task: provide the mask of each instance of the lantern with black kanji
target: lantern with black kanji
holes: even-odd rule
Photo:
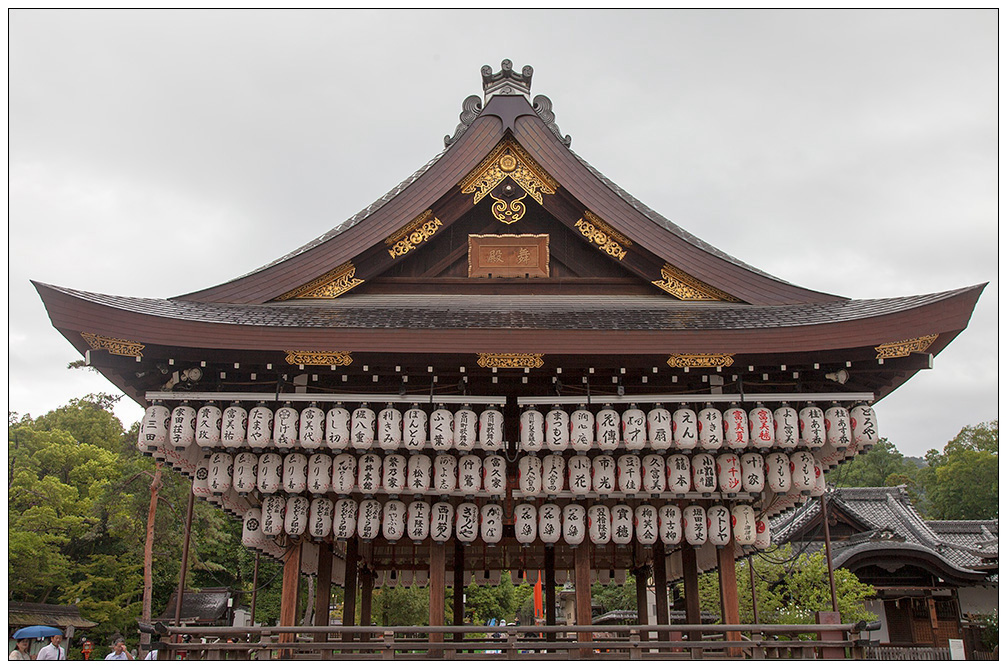
[[[284,406],[276,410],[274,417],[273,442],[275,446],[281,453],[285,452],[296,445],[299,434],[299,413],[292,406],[290,402],[286,402]]]
[[[594,416],[584,405],[580,405],[577,409],[570,414],[570,444],[577,452],[587,452],[591,447],[594,440]]]
[[[799,445],[800,433],[800,429],[798,413],[794,408],[783,402],[781,406],[774,411],[773,416],[773,422],[775,438],[777,446],[786,450],[790,450],[794,449]]]
[[[197,444],[204,449],[213,449],[221,446],[222,410],[213,403],[209,403],[199,408],[196,417],[196,426],[195,439]]]
[[[357,463],[356,459],[351,453],[343,452],[333,456],[332,469],[331,490],[338,495],[347,495],[353,492],[353,489],[356,483]]]
[[[561,452],[569,446],[570,436],[570,416],[559,405],[555,405],[545,416],[545,442],[548,449],[555,452]]]
[[[336,452],[349,447],[350,443],[351,425],[351,415],[340,402],[334,407],[328,410],[326,414],[325,427],[325,441],[328,447]]]

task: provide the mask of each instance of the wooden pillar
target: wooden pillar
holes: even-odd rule
[[[360,626],[370,626],[372,615],[372,603],[374,583],[374,573],[368,569],[364,569],[358,573],[360,584]],[[370,641],[370,634],[365,632],[360,635],[360,640],[364,642]]]
[[[588,625],[592,624],[591,605],[591,582],[589,553],[590,543],[585,540],[575,547],[574,557],[575,608],[577,625]],[[577,632],[577,640],[581,643],[590,643],[592,639],[592,632]],[[580,657],[588,660],[592,655],[592,650],[581,650]]]
[[[355,626],[357,589],[359,546],[357,537],[347,538],[346,546],[345,572],[343,622],[343,626]],[[353,641],[354,634],[341,634],[342,641]]]
[[[816,623],[822,625],[839,625],[841,622],[839,612],[816,612]],[[846,659],[844,648],[828,647],[820,647],[818,659]],[[844,638],[844,633],[840,631],[832,632],[818,632],[818,639],[826,641],[842,641]]]
[[[665,547],[662,541],[658,540],[652,545],[653,559],[652,567],[655,593],[655,605],[656,611],[655,616],[657,625],[669,625],[669,617],[668,594],[666,571],[666,556]],[[661,641],[671,640],[668,632],[660,632],[657,637]]]
[[[464,582],[464,546],[462,542],[455,539],[454,543],[453,580],[453,600],[452,604],[453,614],[453,625],[462,627],[465,623]],[[456,642],[462,642],[464,637],[463,632],[455,632],[452,639]]]
[[[696,549],[689,545],[683,545],[681,549],[683,585],[685,599],[686,625],[701,625],[701,616],[698,583],[698,575]],[[688,631],[688,641],[701,641],[701,633],[696,631]],[[701,657],[701,649],[692,649],[692,658]]]
[[[737,587],[734,540],[732,537],[727,545],[717,548],[717,558],[719,577],[721,609],[721,623],[729,625],[740,625],[739,606],[739,595]],[[741,633],[734,631],[724,633],[727,641],[741,641]],[[736,657],[742,655],[742,648],[730,648],[726,650],[729,657]]]
[[[555,591],[556,587],[555,568],[555,551],[554,546],[546,546],[544,549],[544,583],[543,602],[545,610],[545,621],[547,626],[554,626],[556,623],[555,610],[556,612]],[[556,639],[555,632],[548,632],[546,635],[546,640],[553,643]]]
[[[429,579],[429,626],[434,627],[444,625],[446,558],[446,546],[441,543],[432,543],[430,550]],[[443,643],[443,633],[432,633],[428,634],[430,643]],[[433,658],[439,658],[443,656],[443,652],[439,650],[430,650],[427,656]]]
[[[300,540],[295,540],[291,538],[292,544],[287,552],[284,562],[280,608],[280,626],[296,626],[301,557],[303,544]],[[295,639],[295,635],[291,633],[279,634],[279,643],[292,643]],[[278,656],[282,659],[291,659],[294,652],[290,649],[283,649]]]
[[[332,558],[331,544],[323,541],[319,545],[318,567],[317,582],[315,594],[314,626],[329,626],[330,616]],[[314,633],[314,642],[328,642],[328,633],[323,632]],[[331,651],[322,651],[322,659],[331,659]]]

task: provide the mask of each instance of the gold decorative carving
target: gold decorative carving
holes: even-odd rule
[[[740,300],[697,279],[670,264],[665,264],[661,271],[662,280],[652,281],[653,285],[682,300],[691,301],[716,301],[739,302]]]
[[[668,365],[673,368],[699,368],[728,367],[732,365],[734,361],[731,354],[679,354],[675,355],[671,355],[667,361]]]
[[[549,234],[525,234],[479,235],[469,234],[468,273],[469,278],[500,277],[531,277],[542,278],[550,276]]]
[[[287,354],[286,363],[293,365],[347,366],[354,362],[349,351],[283,351]]]
[[[364,280],[355,278],[356,267],[351,262],[347,262],[316,279],[298,288],[279,296],[276,301],[282,301],[290,299],[309,299],[313,298],[328,299],[335,298],[363,283]]]
[[[915,352],[925,352],[935,341],[938,337],[938,334],[931,334],[916,338],[884,344],[875,347],[877,354],[877,359],[884,359],[891,358],[906,357]]]
[[[620,234],[596,215],[589,211],[585,211],[585,217],[578,220],[575,226],[586,239],[597,246],[602,251],[618,260],[623,260],[628,248],[632,246],[632,241]]]
[[[479,353],[478,365],[484,368],[539,368],[543,366],[543,354],[539,353]]]
[[[473,204],[477,204],[506,178],[511,178],[526,194],[508,204],[494,196],[493,214],[500,221],[508,224],[521,219],[527,207],[522,201],[528,194],[541,205],[543,201],[543,194],[554,195],[559,184],[553,179],[513,139],[506,139],[497,146],[459,185],[463,194],[474,194]]]
[[[392,258],[400,257],[413,250],[421,244],[431,238],[443,225],[441,221],[433,215],[432,210],[426,210],[408,224],[386,239],[385,243]]]
[[[80,332],[81,336],[87,343],[91,350],[105,350],[114,355],[134,357],[142,357],[142,352],[145,346],[138,342],[88,333]]]

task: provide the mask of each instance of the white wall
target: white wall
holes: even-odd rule
[[[881,629],[877,631],[869,632],[869,638],[872,640],[879,640],[880,643],[885,644],[890,643],[885,610],[883,600],[876,599],[864,601],[864,604],[867,611],[876,615],[878,620],[881,624]]]
[[[998,589],[997,585],[991,585],[987,586],[978,586],[958,589],[958,595],[962,614],[985,614],[994,612],[998,610]]]

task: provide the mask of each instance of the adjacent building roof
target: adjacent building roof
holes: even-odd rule
[[[228,609],[228,602],[233,594],[226,588],[206,588],[197,592],[193,591],[186,591],[182,599],[182,605],[180,615],[180,620],[188,624],[199,624],[208,625],[226,621]],[[164,612],[154,620],[160,621],[174,621],[177,597],[176,593],[172,593]]]
[[[89,629],[95,627],[99,624],[83,618],[76,605],[57,605],[20,602],[8,601],[8,627],[17,628],[34,625],[46,625],[65,629],[72,626],[76,629]]]

